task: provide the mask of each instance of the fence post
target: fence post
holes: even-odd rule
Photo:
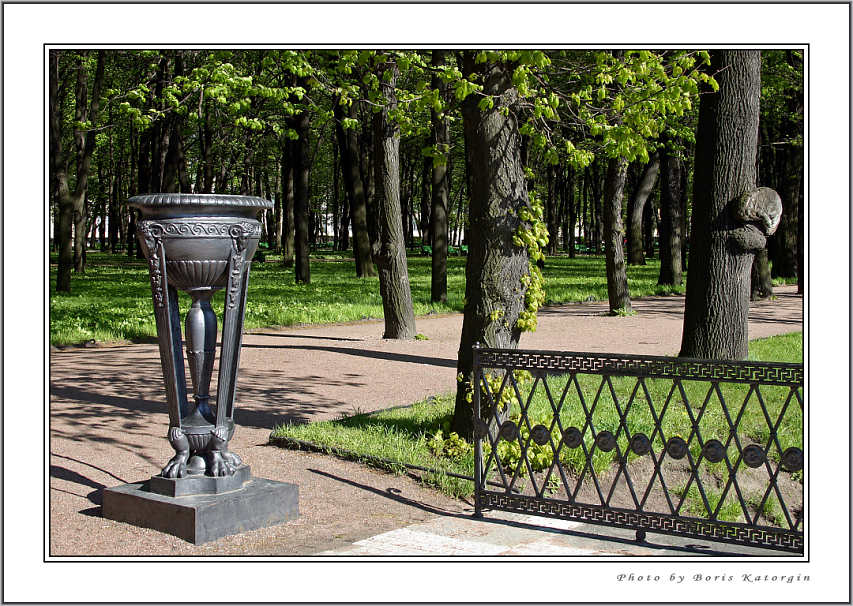
[[[480,399],[481,370],[480,365],[480,351],[481,347],[480,343],[475,343],[472,348],[473,354],[473,387],[472,400],[474,455],[474,503],[475,507],[474,518],[483,518],[481,502],[479,493],[483,486],[482,467],[482,437],[478,429],[481,420]]]

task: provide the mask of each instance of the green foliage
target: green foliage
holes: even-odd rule
[[[456,432],[452,432],[445,438],[440,428],[427,442],[427,446],[432,454],[437,457],[442,457],[454,460],[457,460],[468,455],[473,451],[473,447],[470,443],[459,437]]]

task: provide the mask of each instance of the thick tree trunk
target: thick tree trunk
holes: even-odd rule
[[[353,251],[355,256],[356,272],[358,277],[376,276],[376,271],[373,264],[371,246],[367,225],[367,211],[364,188],[358,157],[359,149],[355,130],[344,130],[342,123],[344,118],[352,117],[352,108],[347,112],[340,103],[336,100],[334,110],[336,121],[336,131],[339,145],[344,181],[350,208],[350,218],[353,234]]]
[[[628,287],[625,258],[623,246],[624,232],[621,215],[623,195],[627,172],[628,162],[622,157],[609,160],[607,168],[604,197],[604,232],[605,254],[609,307],[610,313],[631,312],[631,302]]]
[[[432,110],[431,115],[433,144],[444,155],[431,159],[431,223],[430,230],[432,250],[431,269],[431,302],[446,302],[447,298],[448,213],[449,185],[448,170],[450,137],[447,117]],[[440,96],[443,100],[447,93],[447,84],[437,76],[433,76],[432,86],[438,90]],[[433,50],[432,65],[436,67],[443,65],[447,51]]]
[[[628,241],[629,252],[628,263],[632,265],[645,265],[643,234],[643,221],[644,211],[657,179],[660,165],[659,157],[654,157],[645,167],[636,189],[632,196],[629,208]]]
[[[294,214],[295,236],[295,281],[307,284],[311,282],[309,255],[310,251],[309,238],[309,176],[310,165],[308,140],[310,121],[307,111],[303,111],[295,120],[294,128],[299,135],[299,139],[295,142],[294,167]]]
[[[678,286],[682,283],[682,264],[681,260],[682,244],[682,193],[681,188],[682,162],[679,158],[664,150],[661,155],[661,217],[659,241],[660,266],[658,284]]]
[[[407,265],[400,197],[400,129],[390,116],[397,108],[395,89],[398,73],[397,64],[390,60],[380,67],[381,88],[386,101],[381,111],[373,115],[377,207],[379,224],[380,246],[376,257],[385,323],[384,339],[409,339],[414,337],[416,330]],[[387,79],[381,74],[387,70],[392,75]]]
[[[472,371],[473,363],[472,346],[478,342],[489,347],[516,348],[521,334],[516,321],[524,307],[524,290],[520,280],[530,272],[527,249],[513,245],[513,237],[520,221],[516,212],[529,204],[520,151],[520,137],[515,112],[505,110],[514,104],[517,94],[511,83],[512,69],[504,65],[492,63],[476,64],[474,52],[465,51],[464,72],[467,76],[477,71],[484,88],[482,92],[496,100],[493,108],[482,112],[478,107],[478,98],[472,94],[463,104],[463,122],[470,175],[470,210],[469,251],[466,269],[466,300],[457,369],[460,378],[451,430],[469,438],[473,431],[473,416],[469,398],[474,386]]]
[[[713,50],[711,68],[719,84],[719,92],[703,94],[700,104],[696,151],[690,255],[681,356],[712,359],[746,359],[748,351],[748,312],[750,292],[750,272],[754,252],[765,245],[767,239],[756,223],[747,222],[738,207],[740,200],[755,190],[760,87],[760,51],[752,50]]]

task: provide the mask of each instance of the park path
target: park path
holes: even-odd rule
[[[399,342],[382,340],[382,321],[255,331],[244,336],[237,393],[237,430],[231,444],[258,476],[300,485],[300,519],[287,524],[195,546],[173,537],[100,518],[100,489],[149,478],[170,458],[171,449],[164,437],[168,424],[157,344],[113,345],[52,349],[49,362],[50,508],[49,555],[302,555],[340,549],[373,536],[446,515],[465,515],[468,505],[425,488],[406,476],[393,476],[333,458],[267,446],[268,434],[278,423],[322,420],[409,403],[454,389],[461,314],[419,318],[416,327],[428,339]],[[680,347],[684,297],[656,297],[634,301],[635,317],[608,317],[606,303],[571,304],[540,309],[538,331],[523,335],[520,346],[531,349],[673,355]],[[749,334],[755,338],[803,330],[803,300],[792,287],[776,288],[776,300],[751,304]]]

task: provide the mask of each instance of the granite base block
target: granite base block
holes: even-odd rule
[[[148,528],[176,536],[195,544],[200,544],[230,535],[275,525],[298,518],[298,485],[254,477],[240,489],[228,493],[172,497],[150,492],[148,482],[127,484],[103,490],[102,512],[105,518]]]

